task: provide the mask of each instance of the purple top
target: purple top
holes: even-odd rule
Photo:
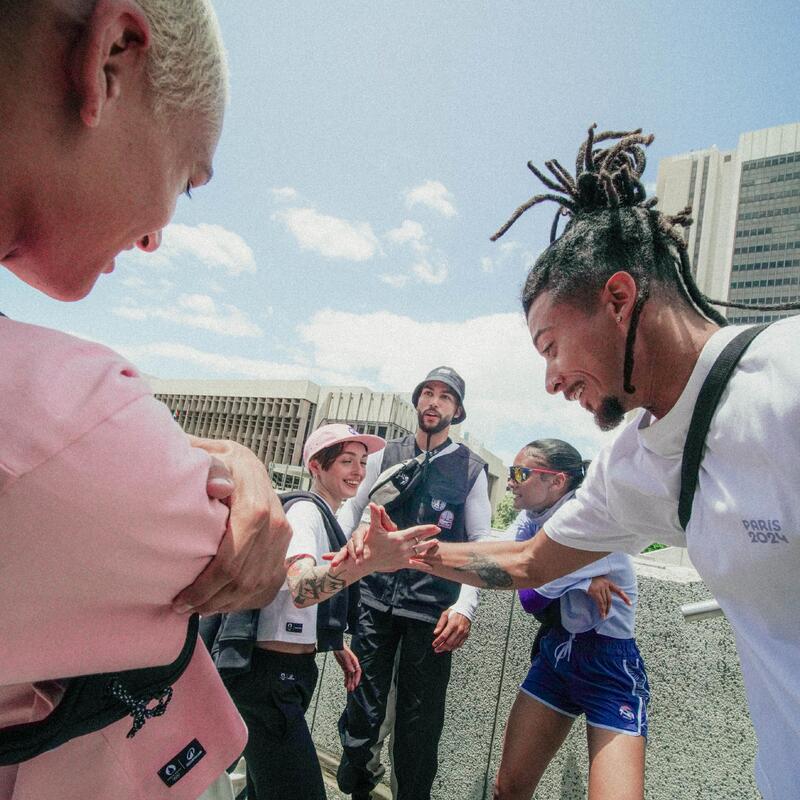
[[[518,589],[519,598],[522,606],[527,613],[532,614],[540,612],[550,604],[553,600],[538,593],[535,589],[528,588]]]

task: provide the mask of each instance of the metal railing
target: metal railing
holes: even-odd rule
[[[680,606],[680,610],[686,622],[693,622],[725,615],[717,601],[712,598],[708,600],[684,604]]]

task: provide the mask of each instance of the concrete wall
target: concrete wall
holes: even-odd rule
[[[665,551],[659,556],[639,559],[640,600],[637,627],[638,642],[648,669],[652,693],[646,773],[647,800],[759,800],[751,773],[755,747],[730,626],[723,617],[687,624],[678,610],[681,604],[709,598],[709,593],[690,567],[680,565],[683,554]],[[485,591],[469,643],[455,655],[444,731],[440,747],[440,767],[432,796],[439,800],[478,800],[491,796],[491,784],[500,756],[503,728],[518,687],[529,665],[529,653],[537,623],[522,611],[513,593]],[[585,798],[588,762],[584,721],[578,720],[536,792],[536,800],[577,800]],[[320,749],[337,756],[341,752],[335,725],[345,700],[341,674],[334,660],[320,656],[321,677],[318,695],[309,710],[315,741]]]

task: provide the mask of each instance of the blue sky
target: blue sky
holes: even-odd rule
[[[516,300],[528,266],[546,243],[552,214],[548,207],[528,212],[497,245],[488,237],[519,204],[541,188],[524,164],[556,157],[569,165],[589,123],[655,132],[646,180],[654,185],[658,158],[712,145],[732,149],[740,132],[800,120],[797,46],[800,23],[795,2],[579,2],[268,2],[217,0],[217,9],[230,59],[231,99],[210,185],[181,200],[158,254],[125,253],[112,276],[103,276],[90,297],[72,305],[48,300],[0,270],[1,307],[8,315],[101,341],[128,355],[146,372],[164,377],[301,378],[407,392],[431,366],[448,362],[467,378],[467,429],[507,460],[530,438],[560,435],[593,456],[602,439],[585,411],[543,391],[543,365],[530,346]]]

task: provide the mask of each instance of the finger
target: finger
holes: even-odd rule
[[[454,632],[454,627],[449,619],[439,634],[434,639],[432,643],[434,649],[437,650],[444,645]]]
[[[210,498],[220,500],[226,499],[233,493],[235,486],[232,474],[221,460],[215,456],[211,456],[207,480],[207,494]]]
[[[434,525],[417,525],[399,532],[404,540],[415,539],[424,540],[435,536],[440,532],[440,528]]]
[[[439,544],[436,540],[427,540],[414,545],[412,549],[415,556],[423,556],[433,554],[438,550]]]
[[[388,531],[392,532],[398,530],[398,527],[391,518],[386,510],[384,506],[380,506],[381,517],[381,521],[384,528]]]
[[[362,563],[364,550],[363,541],[358,541],[352,538],[347,542],[346,550],[350,558],[354,560],[356,564]]]
[[[446,632],[447,634],[440,637],[438,643],[434,641],[434,650],[438,653],[448,652],[452,650],[454,641],[457,639],[457,630],[455,626],[449,626]]]
[[[412,568],[422,572],[433,573],[433,568],[427,562],[421,559],[411,558],[409,560],[409,564]]]
[[[466,639],[466,633],[459,630],[456,630],[448,639],[438,652],[451,652],[456,650],[461,647]]]
[[[441,614],[439,618],[433,631],[434,637],[437,637],[447,625],[449,618],[449,610],[444,610]]]
[[[235,577],[231,572],[231,566],[226,559],[232,560],[234,548],[229,520],[226,531],[221,541],[217,554],[206,566],[191,585],[180,592],[172,601],[173,610],[179,613],[195,612],[200,613],[211,613],[211,602],[214,597],[222,593],[225,588]],[[225,597],[217,599],[218,607],[220,602],[224,605]]]
[[[370,525],[364,538],[366,538],[373,529],[380,529],[383,527],[382,522],[382,508],[373,503],[369,503],[370,521]]]
[[[616,585],[612,584],[610,588],[612,592],[618,595],[623,601],[626,605],[631,606],[632,602],[626,592]]]

